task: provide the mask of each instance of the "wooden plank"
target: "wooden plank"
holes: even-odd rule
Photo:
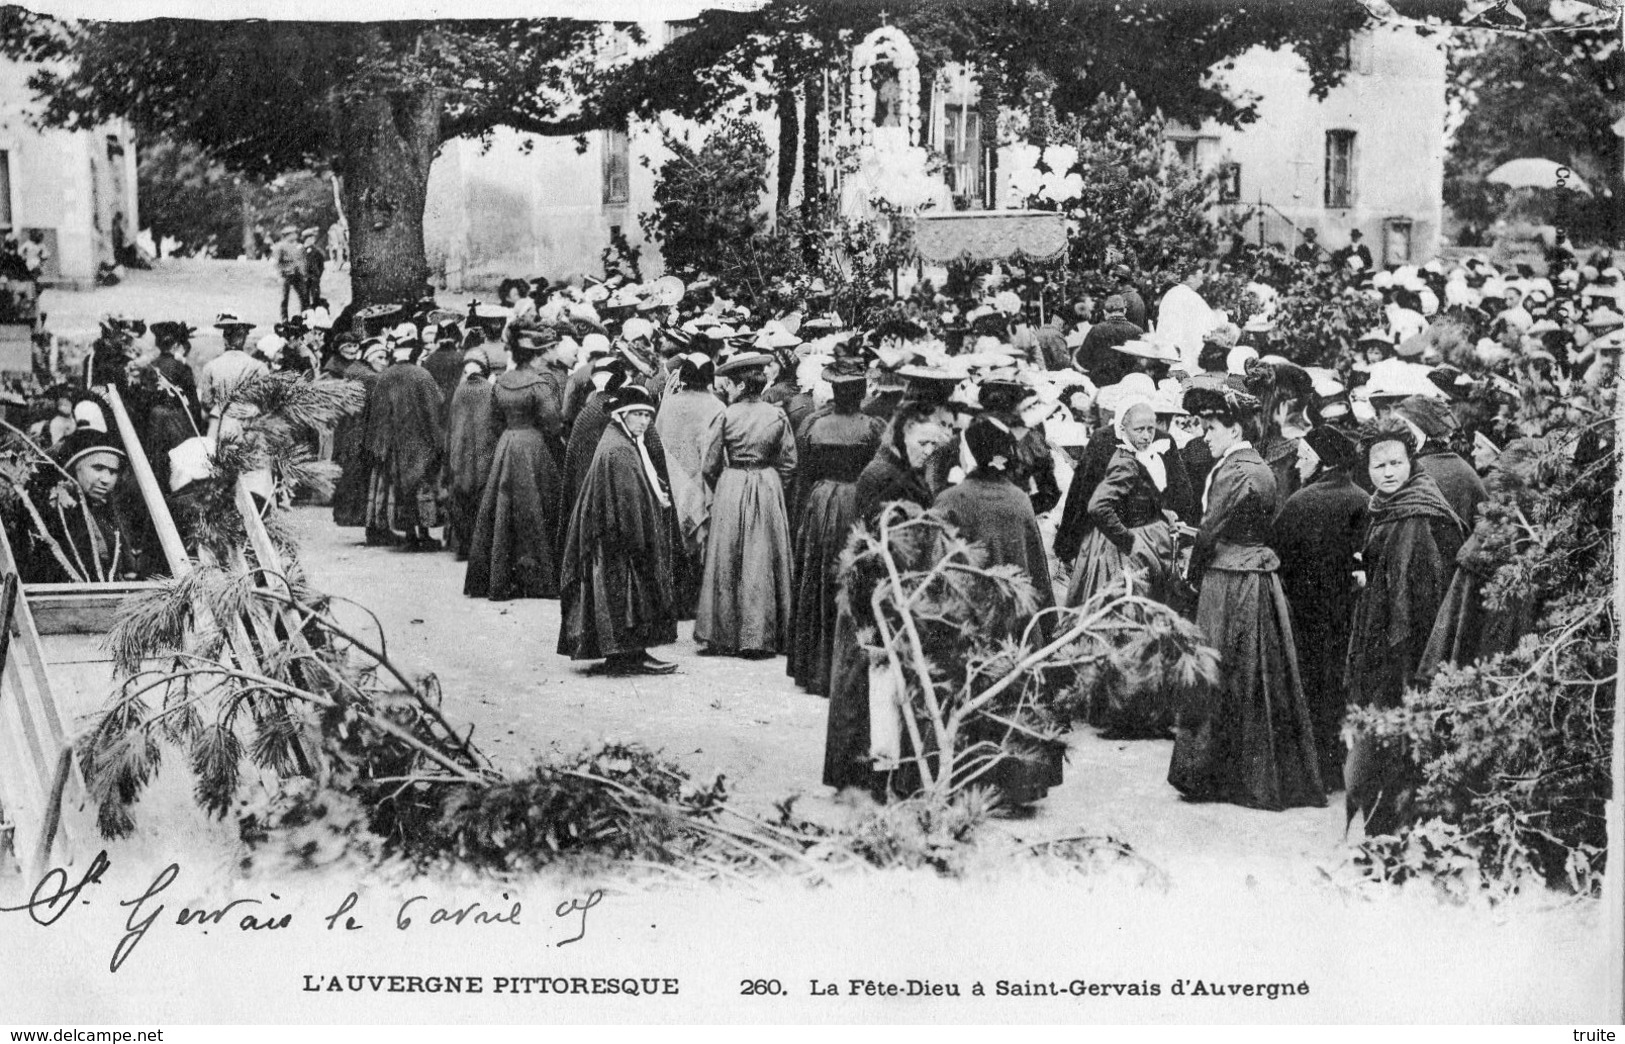
[[[122,604],[128,596],[128,592],[109,592],[101,594],[54,596],[36,602],[30,597],[39,634],[46,636],[74,634],[105,634],[112,628]]]
[[[133,424],[116,388],[109,386],[106,393],[121,438],[124,442],[132,471],[135,476],[173,577],[183,576],[191,570],[191,563],[184,544],[170,512],[163,492],[156,479]]]
[[[48,793],[57,772],[57,755],[71,746],[51,684],[41,641],[25,591],[18,597],[10,623],[11,634],[19,640],[12,648],[3,677],[14,699],[14,705],[21,711],[25,737],[36,736],[45,764],[38,778]],[[77,805],[85,802],[86,790],[78,765],[71,757],[63,787],[65,799]],[[9,537],[0,526],[0,573],[17,575],[19,571]],[[60,829],[66,845],[72,845],[71,832],[65,822]],[[44,837],[40,850],[48,854],[52,838]],[[18,660],[28,661],[26,674]]]

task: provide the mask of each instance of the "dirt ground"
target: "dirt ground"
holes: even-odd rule
[[[836,814],[833,794],[820,781],[828,702],[800,690],[785,674],[783,657],[754,661],[697,656],[689,623],[680,626],[679,642],[658,652],[680,664],[678,674],[660,678],[603,678],[583,675],[584,667],[556,653],[560,604],[552,599],[491,602],[462,596],[464,568],[447,553],[415,554],[362,546],[360,529],[337,529],[327,508],[296,508],[295,526],[314,586],[355,600],[378,614],[393,656],[412,669],[438,674],[451,719],[474,724],[474,739],[504,769],[521,770],[538,757],[619,738],[663,750],[696,775],[724,772],[742,808],[770,814],[773,803],[796,793],[809,814]],[[1238,877],[1273,870],[1292,875],[1341,860],[1343,816],[1337,798],[1329,808],[1267,813],[1226,805],[1184,803],[1165,781],[1171,741],[1106,741],[1085,728],[1073,736],[1064,784],[1039,803],[1034,817],[1000,824],[1025,840],[1089,832],[1110,832],[1164,867],[1185,866]],[[365,619],[352,608],[348,620]]]

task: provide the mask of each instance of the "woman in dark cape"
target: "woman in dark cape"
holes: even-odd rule
[[[649,656],[648,648],[675,642],[677,633],[671,565],[671,545],[664,513],[670,501],[642,439],[655,414],[651,395],[634,384],[618,389],[609,404],[610,421],[584,477],[565,540],[561,572],[561,625],[557,651],[576,660],[605,659],[598,671],[611,674],[670,674],[677,665]]]
[[[444,450],[443,402],[439,388],[431,375],[413,360],[422,345],[404,337],[393,349],[394,361],[378,378],[371,391],[365,417],[365,452],[372,465],[366,519],[368,543],[383,545],[402,543],[407,551],[437,551],[441,545],[428,531],[438,524],[436,491]],[[405,538],[396,537],[395,529],[405,530]]]
[[[884,776],[874,771],[870,754],[869,656],[857,640],[856,612],[868,614],[868,607],[851,607],[844,585],[839,596],[829,690],[829,713],[822,781],[835,788],[860,787],[878,794],[884,794]],[[882,446],[858,478],[855,488],[854,520],[872,526],[887,504],[901,500],[929,508],[933,498],[923,473],[935,453],[951,439],[930,407],[901,407],[883,436]]]
[[[1466,532],[1434,480],[1415,465],[1415,435],[1400,418],[1392,417],[1375,423],[1362,433],[1362,453],[1375,490],[1371,497],[1362,561],[1367,580],[1355,607],[1348,662],[1349,700],[1352,706],[1400,707],[1406,689],[1416,684],[1423,654],[1455,570],[1455,560]],[[1352,746],[1345,766],[1347,814],[1364,813],[1366,834],[1389,834],[1404,816],[1409,780],[1403,753],[1394,747],[1367,739]]]
[[[1456,556],[1457,568],[1443,600],[1417,670],[1417,684],[1429,684],[1441,664],[1467,665],[1513,649],[1522,637],[1532,629],[1538,608],[1525,598],[1511,598],[1505,606],[1493,609],[1484,604],[1483,594],[1499,563],[1485,556],[1483,532],[1492,524],[1481,519]],[[1513,494],[1529,486],[1547,449],[1544,439],[1523,438],[1510,442],[1495,461],[1486,486]]]
[[[791,580],[792,548],[784,498],[785,483],[797,464],[795,438],[783,409],[761,401],[767,355],[745,352],[717,368],[717,379],[726,382],[732,402],[711,422],[702,474],[714,490],[709,538],[693,633],[706,654],[769,656],[788,648],[794,597]]]
[[[511,350],[517,367],[497,378],[493,387],[493,422],[502,432],[494,452],[473,532],[464,589],[465,596],[495,599],[558,597],[560,581],[559,542],[565,519],[560,510],[558,459],[562,421],[559,410],[560,385],[555,371],[545,365],[544,354],[557,338],[549,331],[520,337]]]
[[[339,341],[336,358],[343,360],[340,377],[359,383],[365,393],[361,407],[354,413],[342,417],[335,426],[333,439],[334,461],[341,469],[341,474],[335,485],[332,500],[334,523],[341,527],[361,527],[365,525],[370,467],[366,457],[363,435],[366,425],[366,414],[373,387],[379,375],[376,368],[361,358],[361,344],[352,340]]]
[[[1304,436],[1305,457],[1299,474],[1308,473],[1304,485],[1288,499],[1275,520],[1271,542],[1280,560],[1279,576],[1291,611],[1292,627],[1304,690],[1311,711],[1322,779],[1329,791],[1341,790],[1344,749],[1340,734],[1347,703],[1346,670],[1351,624],[1357,590],[1355,578],[1369,497],[1351,479],[1350,470],[1358,460],[1358,449],[1351,437],[1335,427],[1319,424]]]
[[[463,366],[463,377],[453,393],[448,414],[447,472],[448,502],[448,541],[458,561],[466,561],[469,557],[480,506],[503,424],[495,413],[494,386],[489,378],[489,366],[484,352],[476,348],[469,351]]]
[[[1395,412],[1413,425],[1421,434],[1423,440],[1414,455],[1416,467],[1434,480],[1445,500],[1469,532],[1476,523],[1477,508],[1488,496],[1485,484],[1471,464],[1450,447],[1450,440],[1456,428],[1456,420],[1446,401],[1428,396],[1410,396],[1395,406]]]
[[[932,509],[956,527],[964,539],[986,550],[986,566],[1013,565],[1028,575],[1035,592],[1035,612],[1042,612],[1055,604],[1047,554],[1028,493],[1016,486],[1007,472],[1018,469],[1018,445],[1013,436],[992,418],[979,417],[965,430],[965,443],[977,466],[960,482],[939,494]],[[998,788],[1009,802],[1023,804],[1039,799],[1062,782],[1062,747],[1030,747],[1019,734],[1006,736],[1001,728],[977,738],[1006,743],[1024,756],[1002,760],[985,776],[985,782]],[[1033,628],[1040,645],[1050,632],[1043,617]],[[1025,617],[1014,623],[1023,628],[1028,621]],[[1020,630],[1010,636],[1020,640]]]
[[[795,543],[795,603],[792,641],[787,656],[787,674],[807,691],[827,696],[834,649],[839,581],[838,563],[855,517],[857,478],[873,458],[885,428],[883,422],[860,413],[866,374],[861,362],[840,360],[825,368],[823,376],[835,389],[832,408],[810,419],[799,438],[797,485],[806,491]]]
[[[1279,506],[1274,474],[1250,442],[1260,435],[1257,398],[1243,392],[1197,387],[1186,393],[1184,407],[1202,418],[1215,460],[1204,498],[1205,508],[1189,569],[1201,581],[1196,623],[1220,654],[1221,681],[1217,689],[1186,703],[1176,715],[1176,740],[1167,779],[1188,799],[1224,801],[1265,810],[1326,805],[1312,723],[1299,674],[1287,604],[1277,572],[1279,560],[1268,544],[1272,520]]]

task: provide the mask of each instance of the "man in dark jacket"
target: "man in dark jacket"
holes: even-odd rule
[[[1128,320],[1143,331],[1148,326],[1148,309],[1144,299],[1134,285],[1131,270],[1127,265],[1119,264],[1113,268],[1112,273],[1115,283],[1114,293],[1124,299],[1126,316]]]
[[[1123,295],[1115,293],[1106,298],[1103,307],[1105,318],[1090,329],[1077,353],[1077,367],[1090,377],[1098,387],[1116,384],[1132,367],[1132,359],[1115,350],[1117,346],[1142,337],[1143,327],[1132,322],[1126,316],[1127,305]]]

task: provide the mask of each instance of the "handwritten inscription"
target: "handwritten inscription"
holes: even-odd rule
[[[286,908],[293,903],[275,892],[232,898],[217,906],[183,906],[168,920],[164,915],[171,905],[165,897],[183,873],[179,863],[171,863],[158,872],[140,892],[115,902],[127,913],[109,961],[109,973],[117,973],[156,927],[166,926],[202,935],[221,929],[258,934],[281,932],[296,927],[296,913]],[[396,931],[477,930],[513,929],[522,927],[523,904],[504,891],[499,899],[449,903],[424,894],[412,895],[396,906],[392,922],[378,922]],[[0,913],[26,913],[35,924],[48,928],[58,923],[75,906],[89,906],[93,890],[104,884],[113,863],[103,849],[76,879],[65,867],[47,870],[22,904],[0,907]],[[588,913],[602,902],[605,893],[596,889],[583,896],[569,898],[555,905],[555,918],[561,938],[553,945],[562,946],[581,941],[587,935]],[[326,931],[355,932],[366,930],[367,922],[359,893],[351,890],[331,913],[316,919]]]

